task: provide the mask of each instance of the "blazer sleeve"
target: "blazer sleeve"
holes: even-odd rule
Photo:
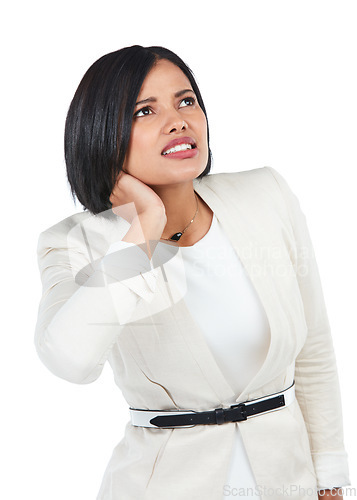
[[[134,243],[119,241],[111,245],[105,255],[94,263],[89,260],[84,248],[79,245],[70,247],[66,235],[60,232],[53,232],[50,228],[39,235],[37,250],[37,255],[42,284],[42,291],[35,330],[35,346],[40,359],[53,374],[70,382],[83,384],[92,382],[98,378],[110,351],[124,326],[130,319],[141,301],[151,302],[155,291],[158,274],[147,254]]]
[[[296,253],[293,257],[293,262],[303,303],[307,329],[307,338],[295,361],[295,378],[296,396],[302,411],[309,437],[311,452],[319,489],[328,489],[350,485],[347,455],[344,445],[343,424],[340,389],[333,342],[323,294],[319,272],[305,215],[302,211],[297,197],[292,191],[284,178],[272,167],[265,167],[274,177],[282,193],[290,218],[296,242]]]

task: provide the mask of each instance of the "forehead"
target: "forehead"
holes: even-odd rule
[[[159,60],[156,64],[150,71],[146,77],[140,90],[139,97],[147,97],[144,93],[153,96],[164,92],[171,93],[187,88],[191,89],[192,87],[186,75],[174,64],[166,60]]]

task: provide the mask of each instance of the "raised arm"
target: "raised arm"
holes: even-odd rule
[[[103,257],[94,263],[89,261],[83,247],[70,247],[66,235],[45,231],[40,234],[37,251],[38,261],[43,289],[38,311],[38,315],[35,333],[35,344],[39,357],[51,372],[62,378],[75,383],[91,383],[100,375],[109,352],[125,323],[129,321],[141,300],[151,301],[156,284],[157,273],[144,250],[146,245],[141,244],[144,226],[146,237],[152,242],[160,238],[164,222],[161,211],[155,210],[142,213],[140,220],[136,217],[124,239],[111,246]]]
[[[66,229],[58,225],[40,234],[37,251],[39,268],[43,287],[35,333],[35,343],[38,354],[42,361],[55,375],[75,383],[90,383],[98,378],[110,351],[124,325],[129,321],[141,300],[151,301],[156,286],[157,272],[154,268],[152,256],[166,223],[165,208],[160,198],[151,188],[129,174],[120,172],[110,198],[113,213],[130,223],[130,229],[121,240],[110,246],[105,255],[94,263],[87,236],[82,226],[74,238],[69,235],[73,228]],[[108,238],[100,232],[115,229],[104,224],[96,224],[95,240]],[[115,215],[110,224],[117,223]]]

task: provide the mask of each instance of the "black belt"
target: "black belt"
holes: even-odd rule
[[[228,408],[217,408],[213,410],[198,412],[191,410],[172,411],[156,410],[144,410],[129,408],[131,415],[131,421],[133,425],[145,427],[170,427],[189,426],[209,424],[217,424],[219,425],[230,422],[238,422],[262,413],[273,411],[289,405],[295,399],[295,381],[290,387],[278,393],[253,400],[239,403]]]

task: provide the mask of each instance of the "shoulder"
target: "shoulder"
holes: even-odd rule
[[[78,250],[83,249],[87,252],[88,248],[95,249],[99,251],[105,251],[108,246],[114,241],[116,241],[124,236],[130,225],[126,220],[115,215],[111,209],[100,214],[95,215],[88,211],[84,211],[73,214],[47,228],[40,233],[38,239],[38,252],[48,251],[49,248],[76,249]]]
[[[200,179],[194,179],[194,187],[199,186],[203,186],[215,191],[222,189],[227,191],[239,189],[246,192],[253,191],[270,191],[271,193],[280,194],[279,182],[284,182],[284,178],[273,168],[268,166],[258,168],[244,171],[226,172],[209,174]]]
[[[93,216],[90,212],[86,211],[75,213],[63,219],[44,229],[41,234],[44,233],[55,233],[68,232],[72,227],[85,221],[89,217]]]
[[[215,199],[220,203],[226,205],[227,209],[237,210],[241,213],[248,212],[263,216],[268,214],[272,217],[286,220],[295,214],[300,211],[300,205],[297,197],[284,177],[275,169],[269,166],[244,171],[219,173],[207,175],[201,179],[195,179],[194,186],[198,193],[206,196],[206,199]]]
[[[39,236],[39,242],[45,239],[49,241],[51,240],[56,241],[66,238],[69,232],[75,227],[83,223],[87,219],[92,215],[88,211],[82,211],[84,212],[79,212],[67,217],[64,219],[43,230]]]

